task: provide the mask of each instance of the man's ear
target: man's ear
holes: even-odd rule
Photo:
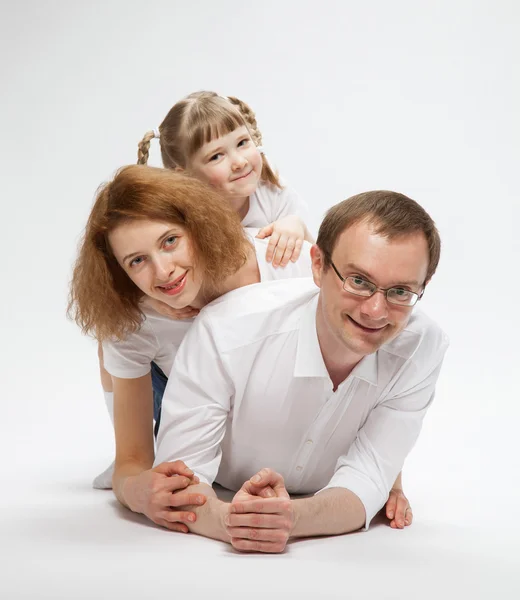
[[[422,296],[423,297],[426,290],[427,285],[430,283],[431,279],[431,277],[425,281],[423,285],[422,295],[420,296],[422,300]]]
[[[311,264],[313,279],[316,285],[321,288],[321,283],[324,266],[324,257],[323,253],[315,243],[311,248],[310,252],[311,258]]]

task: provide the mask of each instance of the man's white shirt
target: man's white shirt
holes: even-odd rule
[[[435,386],[449,341],[441,329],[419,310],[413,313],[407,326],[396,338],[362,360],[334,392],[318,343],[315,320],[319,291],[310,277],[252,285],[232,291],[204,308],[186,336],[177,354],[164,396],[155,464],[181,459],[205,482],[211,485],[214,481],[234,491],[262,467],[269,467],[282,474],[288,491],[295,494],[311,493],[334,487],[347,488],[359,497],[366,509],[366,527],[386,501],[391,488],[419,434],[425,413],[433,399]]]

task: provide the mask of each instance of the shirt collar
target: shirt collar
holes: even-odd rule
[[[316,313],[319,294],[316,294],[308,303],[304,310],[300,324],[298,336],[297,351],[294,372],[295,377],[329,377],[321,352],[318,340],[316,328]]]
[[[298,338],[296,359],[294,369],[294,377],[320,377],[330,379],[328,372],[324,363],[317,335],[316,324],[316,314],[319,294],[316,294],[309,302],[304,310],[300,324]],[[373,385],[377,385],[378,376],[377,361],[377,352],[372,354],[365,356],[352,371],[351,376],[359,378]]]

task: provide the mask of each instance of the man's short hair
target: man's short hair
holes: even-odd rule
[[[429,264],[427,272],[426,282],[432,277],[436,270],[440,257],[441,243],[439,234],[434,222],[427,212],[415,201],[402,194],[390,191],[380,190],[362,193],[351,197],[332,207],[327,213],[320,227],[317,240],[317,244],[324,255],[324,261],[325,267],[330,266],[331,257],[339,236],[348,228],[360,222],[364,221],[373,225],[375,233],[391,240],[418,232],[423,232],[427,241],[429,252]]]

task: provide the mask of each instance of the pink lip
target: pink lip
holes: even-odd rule
[[[243,179],[247,177],[253,173],[253,169],[252,168],[249,172],[244,175],[241,176],[231,180],[232,182],[237,181]]]
[[[349,320],[357,327],[364,332],[368,333],[369,334],[373,334],[382,331],[386,326],[386,325],[382,327],[376,328],[371,328],[364,326],[360,324],[351,317],[347,315]]]
[[[173,296],[178,294],[182,292],[186,284],[187,277],[187,271],[184,274],[175,280],[163,286],[157,286],[158,289],[163,293],[169,296]],[[170,289],[164,289],[169,287],[173,285],[177,286]]]

